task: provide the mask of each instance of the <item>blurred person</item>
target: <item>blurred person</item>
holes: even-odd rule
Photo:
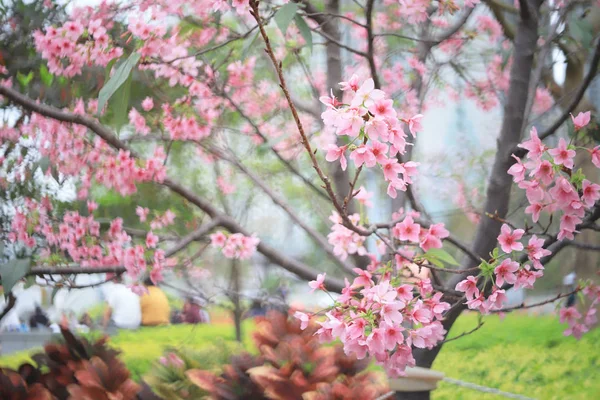
[[[266,315],[266,310],[262,303],[259,299],[254,299],[249,310],[245,314],[244,318],[253,318],[258,316],[262,316]]]
[[[182,313],[183,319],[183,323],[193,324],[206,323],[210,323],[210,318],[207,312],[203,308],[201,299],[188,297],[184,305]]]
[[[107,305],[103,318],[103,329],[105,330],[110,326],[114,326],[123,329],[136,329],[140,326],[142,317],[141,312],[139,296],[121,282],[120,278],[116,278],[114,282],[108,282],[102,285],[102,293]]]
[[[170,322],[170,317],[171,311],[167,296],[160,288],[154,285],[150,278],[147,278],[144,282],[147,292],[140,297],[140,304],[142,320],[142,325],[147,326],[168,325]]]
[[[45,313],[38,304],[35,308],[34,313],[29,320],[29,324],[31,329],[40,329],[49,328],[50,324],[50,321]]]
[[[576,288],[576,275],[574,271],[568,274],[563,278],[563,282],[564,290],[568,292],[573,292]],[[567,298],[566,307],[571,307],[575,305],[576,301],[576,293],[571,293]]]

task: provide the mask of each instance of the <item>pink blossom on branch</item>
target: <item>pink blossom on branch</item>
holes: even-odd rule
[[[503,224],[501,228],[501,233],[498,237],[498,242],[500,243],[502,250],[506,253],[510,253],[513,251],[520,251],[524,249],[523,244],[518,241],[522,238],[524,233],[524,229],[515,229],[513,232],[507,224]]]

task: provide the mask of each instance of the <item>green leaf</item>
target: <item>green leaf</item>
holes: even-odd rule
[[[286,4],[280,8],[277,12],[274,17],[275,21],[282,32],[285,35],[290,24],[297,12],[300,7],[295,3],[289,2],[291,3]]]
[[[593,40],[592,25],[590,21],[586,19],[581,18],[574,14],[572,14],[570,20],[569,26],[569,30],[573,39],[577,42],[585,49],[589,49],[591,46]]]
[[[17,78],[18,82],[22,85],[23,88],[26,88],[29,84],[33,78],[33,71],[31,71],[26,75],[22,74],[19,70],[19,72],[17,72]]]
[[[50,166],[50,161],[48,157],[46,156],[45,156],[41,158],[39,162],[39,166],[43,174],[45,174]]]
[[[246,39],[242,48],[241,56],[241,60],[244,61],[247,57],[253,44],[255,43],[259,35],[258,31],[250,40]]]
[[[296,25],[298,28],[308,47],[310,52],[312,53],[313,46],[312,37],[312,33],[308,25],[304,20],[299,14],[296,14],[294,18]]]
[[[46,65],[42,64],[39,69],[41,81],[46,87],[50,87],[52,85],[54,77],[49,71]]]
[[[445,266],[443,262],[439,259],[435,257],[431,256],[432,257],[428,257],[427,260],[434,265],[439,268],[445,268]]]
[[[25,276],[30,269],[31,263],[31,259],[13,259],[6,263],[0,265],[0,275],[2,279],[2,283],[4,290],[4,294],[7,295],[10,293],[14,285],[21,279]]]
[[[435,249],[430,249],[423,255],[426,256],[430,256],[438,259],[445,262],[446,263],[452,265],[457,266],[461,265],[454,259],[455,258],[444,250],[442,249],[433,248]],[[429,259],[429,257],[426,258]]]
[[[26,289],[36,284],[36,277],[34,276],[28,276],[25,278],[25,282],[24,289]]]
[[[112,77],[108,80],[100,91],[98,99],[98,113],[99,115],[107,102],[111,97],[127,79],[133,68],[141,58],[140,53],[132,53],[115,71]]]
[[[496,259],[499,257],[499,250],[496,246],[496,249],[495,247],[492,253],[493,258]]]
[[[109,102],[109,106],[112,111],[112,120],[114,125],[118,128],[122,127],[128,120],[128,112],[130,100],[132,83],[132,75],[129,75],[125,82],[115,93],[115,94]]]
[[[54,299],[57,293],[60,288],[59,286],[54,286],[51,293],[50,299],[50,303],[53,303],[54,301]]]

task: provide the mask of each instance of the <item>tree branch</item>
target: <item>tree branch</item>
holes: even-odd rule
[[[60,110],[54,107],[38,103],[26,96],[11,88],[4,86],[0,86],[0,95],[4,96],[20,106],[44,116],[64,122],[73,123],[84,126],[88,128],[114,148],[129,151],[132,157],[139,158],[138,154],[115,136],[111,130],[88,116]],[[184,198],[202,210],[212,218],[219,218],[222,227],[233,233],[240,233],[246,236],[250,236],[250,232],[237,223],[234,219],[218,210],[212,203],[197,195],[179,183],[166,177],[161,184]],[[316,279],[317,273],[307,265],[284,255],[261,241],[256,249],[273,263],[279,265],[303,279],[310,280]],[[328,288],[333,291],[341,291],[344,285],[340,280],[327,277],[325,282]],[[60,273],[51,271],[45,273]]]
[[[376,89],[380,89],[380,83],[375,62],[374,55],[374,39],[372,25],[372,16],[374,4],[374,0],[367,0],[365,14],[367,30],[367,42],[368,46],[367,57],[368,60],[372,78]]]
[[[587,89],[596,76],[600,62],[600,40],[598,40],[587,76],[585,77],[573,99],[567,108],[558,120],[547,129],[539,135],[540,139],[543,140],[555,133],[555,132],[568,118],[570,114],[578,105],[582,99]]]
[[[16,303],[16,299],[13,293],[11,292],[7,295],[8,299],[8,300],[3,310],[0,314],[0,321],[13,309]]]

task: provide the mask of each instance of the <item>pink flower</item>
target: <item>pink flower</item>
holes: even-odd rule
[[[527,214],[532,214],[532,218],[533,222],[538,222],[540,213],[544,207],[541,203],[532,203],[532,204],[528,206],[525,210],[526,215]]]
[[[531,139],[520,144],[517,146],[528,150],[527,157],[533,159],[538,159],[542,156],[546,149],[546,146],[542,143],[537,134],[537,129],[534,127],[531,128],[530,135]]]
[[[575,307],[570,307],[566,308],[561,308],[559,313],[560,315],[560,323],[565,323],[565,322],[571,325],[576,324],[577,320],[581,318],[581,314],[579,313]]]
[[[421,228],[419,224],[415,223],[412,217],[408,216],[401,223],[397,223],[392,230],[395,237],[402,241],[408,241],[416,243],[420,242],[419,241],[419,234]]]
[[[371,334],[367,337],[366,342],[367,345],[371,354],[380,354],[385,352],[384,334],[381,329],[377,328],[372,330]]]
[[[404,340],[404,337],[402,333],[403,328],[401,326],[391,325],[385,322],[380,325],[380,330],[382,331],[383,341],[386,350],[390,351],[394,349],[398,344],[402,344]]]
[[[407,123],[409,128],[409,130],[413,137],[416,137],[416,133],[423,129],[422,128],[420,121],[423,117],[423,115],[422,114],[418,114],[408,119],[403,119],[403,121]]]
[[[396,288],[397,296],[398,299],[405,302],[408,302],[413,299],[413,293],[412,286],[407,284],[403,284]]]
[[[420,243],[420,247],[425,251],[428,251],[429,249],[436,248],[441,248],[443,247],[442,242],[440,239],[435,236],[428,233],[426,233],[421,239]]]
[[[372,104],[368,109],[373,115],[386,118],[396,118],[396,112],[393,108],[393,100],[387,99],[379,99]]]
[[[411,312],[410,315],[413,321],[425,324],[430,323],[433,317],[433,315],[431,311],[423,307],[423,304],[421,300],[418,300]]]
[[[470,276],[464,280],[460,282],[456,285],[455,290],[462,292],[465,292],[467,298],[471,298],[475,296],[479,296],[479,290],[477,287],[477,278],[474,276]]]
[[[485,302],[484,307],[488,310],[496,309],[497,310],[502,308],[503,303],[505,303],[508,299],[505,294],[505,290],[501,289],[494,288],[493,291]]]
[[[350,157],[355,163],[357,167],[359,167],[364,164],[368,167],[372,167],[376,165],[377,161],[371,149],[365,145],[361,145],[355,150],[351,153]]]
[[[502,287],[505,281],[506,283],[513,284],[516,282],[517,278],[514,273],[519,269],[519,263],[515,262],[510,259],[504,259],[502,263],[495,268],[494,272],[496,275],[496,283],[498,287]]]
[[[158,242],[158,237],[155,235],[154,235],[152,231],[151,231],[147,233],[146,240],[146,246],[149,248],[155,248]]]
[[[435,224],[432,224],[429,228],[429,233],[441,239],[443,239],[449,237],[449,232],[445,227],[444,223],[439,223]]]
[[[357,91],[352,101],[350,106],[353,108],[362,106],[369,107],[375,103],[375,102],[384,98],[385,94],[384,92],[378,89],[375,89],[373,79],[369,78],[363,83]]]
[[[542,182],[543,184],[548,185],[553,181],[555,174],[551,163],[546,160],[542,160],[544,161],[539,162],[535,168],[530,172],[529,176],[533,176],[536,179]]]
[[[301,321],[301,326],[299,327],[303,330],[307,328],[310,321],[310,317],[306,314],[302,312],[298,311],[297,310],[293,316]]]
[[[577,131],[586,126],[590,123],[591,117],[591,113],[592,112],[589,111],[585,112],[580,112],[575,118],[571,113],[571,117],[576,131]]]
[[[309,287],[311,287],[312,288],[311,293],[316,289],[325,290],[324,282],[326,275],[326,273],[322,273],[324,274],[319,274],[317,275],[317,279],[309,282]]]
[[[359,86],[358,87],[359,80],[358,76],[355,74],[353,74],[348,82],[340,82],[339,84],[341,88],[342,91],[346,91],[350,90],[355,92],[358,90]]]
[[[150,210],[148,208],[144,208],[140,206],[137,206],[136,209],[136,213],[139,217],[140,218],[140,222],[145,222],[146,220]]]
[[[384,177],[388,181],[393,181],[397,179],[399,173],[403,173],[405,170],[403,166],[396,161],[396,159],[388,159],[382,164]]]
[[[388,158],[387,155],[388,150],[388,146],[383,143],[380,142],[375,140],[372,140],[370,144],[371,153],[372,153],[375,158],[376,162],[380,163],[381,164],[385,163]]]
[[[91,200],[89,200],[88,199],[87,204],[88,211],[90,214],[98,208],[98,204],[95,202]]]
[[[592,207],[600,197],[600,185],[593,183],[586,179],[584,179],[582,183],[582,189],[583,193],[581,198],[587,207]]]
[[[354,279],[352,287],[363,287],[368,288],[372,286],[373,285],[373,281],[371,280],[372,276],[372,275],[369,271],[363,270],[359,268],[354,268],[353,270],[359,275]]]
[[[371,207],[374,205],[373,204],[370,200],[373,195],[374,194],[369,192],[363,187],[365,186],[361,186],[358,192],[355,197],[357,201],[367,207]]]
[[[405,305],[402,301],[398,301],[387,303],[382,305],[381,308],[380,314],[384,321],[385,321],[389,324],[394,325],[399,325],[403,322],[403,318],[402,314],[400,310],[404,309]]]
[[[347,166],[347,161],[345,157],[344,153],[347,147],[347,146],[338,147],[334,144],[329,144],[326,148],[327,152],[326,156],[326,160],[330,162],[336,161],[339,157],[342,170],[346,171]]]
[[[572,169],[574,165],[573,159],[576,155],[576,151],[568,149],[567,143],[564,138],[559,139],[559,144],[557,148],[549,150],[549,154],[553,156],[555,164],[562,164],[567,168]]]
[[[533,262],[533,266],[538,269],[543,269],[542,264],[538,261],[542,258],[551,254],[551,251],[543,248],[544,240],[539,238],[534,234],[530,239],[526,250],[528,254],[529,259]]]
[[[213,247],[220,248],[224,247],[227,240],[227,236],[222,232],[220,231],[210,235],[211,244]]]
[[[514,178],[514,182],[518,183],[519,182],[524,180],[525,178],[525,171],[526,171],[525,167],[522,163],[520,158],[519,158],[513,154],[512,157],[517,161],[508,169],[508,174],[513,176]]]
[[[522,243],[518,242],[522,237],[524,233],[524,229],[515,229],[513,233],[507,224],[503,224],[501,229],[501,233],[498,237],[498,241],[500,244],[502,249],[505,253],[509,253],[513,251],[520,251],[524,248]]]
[[[593,150],[587,150],[590,151],[592,163],[598,168],[600,168],[600,146],[596,146]]]
[[[153,99],[150,97],[146,97],[142,102],[142,109],[146,111],[150,111],[154,106]]]

